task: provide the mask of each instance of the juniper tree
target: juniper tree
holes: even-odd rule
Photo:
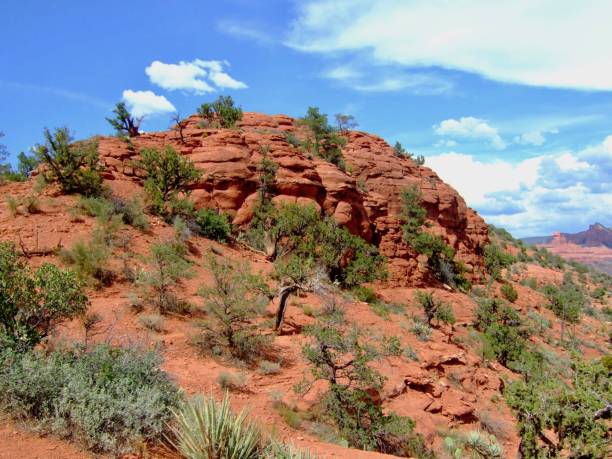
[[[106,119],[116,131],[117,135],[122,136],[127,136],[129,139],[140,135],[139,129],[142,122],[143,118],[135,118],[128,110],[124,102],[117,103],[113,112],[116,116],[113,118],[106,117]]]
[[[190,191],[189,187],[197,182],[202,173],[197,169],[192,161],[176,152],[173,147],[167,145],[163,152],[153,148],[142,150],[140,165],[146,173],[144,188],[155,213],[165,216],[172,216],[171,209],[176,206],[180,194],[188,195]]]
[[[338,131],[342,133],[346,133],[347,131],[355,129],[358,125],[353,115],[349,115],[339,113],[335,115],[336,124]]]

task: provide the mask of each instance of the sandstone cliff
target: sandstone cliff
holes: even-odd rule
[[[186,120],[182,141],[177,129],[164,132],[146,133],[132,140],[132,148],[123,140],[111,137],[99,138],[100,155],[107,168],[105,179],[140,182],[142,174],[134,165],[141,148],[171,146],[192,160],[204,172],[192,195],[197,207],[210,207],[232,214],[234,224],[241,226],[247,224],[251,217],[258,184],[257,166],[265,152],[279,165],[275,199],[315,204],[352,232],[379,246],[382,253],[389,258],[390,282],[399,285],[417,285],[430,281],[427,271],[407,245],[402,242],[399,216],[401,204],[399,196],[402,189],[415,184],[421,188],[432,232],[442,235],[457,252],[457,259],[463,262],[472,278],[478,278],[483,265],[482,248],[488,241],[487,227],[483,219],[467,206],[462,197],[427,167],[419,166],[411,159],[395,157],[392,149],[382,138],[362,132],[352,131],[346,134],[348,142],[342,150],[349,169],[346,174],[335,166],[318,158],[309,156],[287,142],[286,134],[290,132],[300,138],[305,135],[304,129],[288,116],[246,113],[236,129],[204,129],[199,127],[200,118],[194,115]]]

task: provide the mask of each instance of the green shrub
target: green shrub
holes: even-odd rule
[[[230,410],[228,393],[219,405],[214,399],[197,396],[183,403],[175,413],[175,425],[173,429],[176,439],[173,443],[181,455],[188,459],[224,459],[228,458],[243,459],[260,459],[263,446],[262,435],[257,427],[246,419],[246,412],[241,412],[236,416]]]
[[[516,381],[506,386],[505,395],[508,405],[516,411],[524,457],[551,458],[565,457],[576,458],[606,458],[609,454],[609,445],[608,422],[605,418],[606,406],[612,398],[612,385],[610,377],[610,370],[599,361],[585,362],[573,361],[573,376],[567,379],[573,383],[570,387],[560,378],[551,378],[544,368],[537,377],[532,377],[527,381]],[[550,435],[545,435],[545,430],[552,430],[558,438],[558,443],[550,442]]]
[[[501,292],[503,297],[507,300],[513,303],[518,299],[518,293],[512,284],[508,283],[501,285]]]
[[[423,322],[415,319],[409,329],[420,341],[427,341],[431,338],[432,330],[430,326]]]
[[[6,350],[0,353],[0,403],[4,411],[22,419],[32,419],[43,430],[76,440],[95,452],[119,455],[135,451],[142,442],[154,442],[162,439],[171,416],[170,410],[179,400],[177,388],[159,368],[160,360],[155,354],[142,352],[134,349],[128,350],[101,346],[85,351],[57,351],[47,355],[34,351],[19,355]]]
[[[384,355],[389,356],[398,356],[402,355],[402,349],[400,339],[396,336],[389,336],[391,337],[384,336],[382,343],[382,350]]]
[[[77,316],[85,312],[88,306],[88,300],[74,273],[61,270],[55,266],[47,263],[33,271],[21,260],[13,245],[7,242],[0,242],[0,347],[10,347],[20,350],[31,349],[48,335],[57,323]]]
[[[529,328],[525,327],[516,310],[497,299],[481,299],[475,314],[474,326],[483,333],[482,337],[485,354],[494,357],[503,365],[513,369],[518,369],[524,362],[527,353],[526,340],[529,336]]]
[[[427,211],[422,205],[422,195],[420,189],[415,185],[401,191],[403,240],[417,253],[427,255],[427,266],[441,282],[454,286],[462,291],[468,291],[472,286],[462,274],[464,266],[454,261],[455,252],[453,248],[448,245],[441,236],[428,233],[422,229],[426,222]]]
[[[153,212],[171,220],[175,215],[180,215],[186,211],[192,211],[192,205],[183,202],[186,198],[180,198],[180,194],[188,196],[190,188],[201,176],[201,172],[197,169],[192,161],[176,152],[170,145],[162,151],[153,148],[142,150],[140,165],[146,174],[144,188]]]
[[[149,221],[144,212],[145,205],[142,199],[138,196],[136,196],[126,201],[117,197],[112,197],[110,200],[113,207],[113,213],[121,216],[122,222],[141,231],[146,232],[149,230]]]
[[[185,306],[182,302],[176,295],[176,288],[183,280],[192,276],[191,264],[183,258],[182,254],[178,252],[175,244],[169,242],[153,244],[150,249],[151,253],[148,259],[150,270],[142,270],[139,274],[136,283],[143,293],[145,298],[151,301],[157,308],[160,314],[171,312],[185,312]]]
[[[379,300],[378,296],[372,288],[360,285],[359,285],[351,289],[356,298],[359,300],[370,304],[378,302]]]
[[[203,334],[202,339],[207,345],[211,352],[218,355],[228,354],[233,357],[250,363],[262,357],[266,352],[271,338],[262,335],[254,320],[262,314],[268,302],[267,294],[268,290],[262,278],[249,272],[244,266],[230,261],[226,259],[220,260],[211,254],[208,259],[208,266],[212,272],[214,281],[213,286],[205,286],[200,289],[199,294],[204,300],[204,309],[208,315],[209,321],[203,325]]]
[[[98,237],[92,237],[91,241],[78,241],[69,249],[62,249],[60,253],[60,258],[66,263],[72,265],[79,278],[84,282],[92,282],[96,288],[111,285],[115,277],[115,273],[107,267],[111,254],[111,250],[109,246]]]
[[[507,268],[517,260],[509,253],[503,250],[500,246],[493,244],[488,244],[484,249],[485,268],[493,280],[499,280],[502,269]]]
[[[410,346],[406,346],[403,352],[403,356],[409,360],[415,361],[419,361],[420,359],[416,351]]]
[[[195,214],[195,222],[198,234],[206,238],[222,242],[228,240],[231,235],[231,224],[227,215],[216,212],[212,209],[202,208]]]
[[[547,285],[542,288],[549,301],[548,307],[560,318],[565,322],[574,323],[579,322],[581,313],[588,303],[588,299],[578,286],[570,280],[565,279],[561,286]]]
[[[9,212],[9,214],[13,217],[15,217],[18,213],[19,203],[18,199],[10,195],[7,195],[5,199]]]
[[[231,96],[219,96],[214,102],[202,104],[198,109],[198,113],[204,120],[206,127],[214,127],[229,128],[234,127],[236,123],[242,119],[243,113],[241,108],[234,105],[234,102]]]
[[[97,142],[91,141],[74,142],[67,128],[59,128],[52,134],[48,129],[44,130],[45,143],[36,145],[35,150],[38,159],[45,167],[42,173],[47,182],[57,182],[65,193],[80,193],[87,196],[99,195],[102,191],[102,179],[100,173],[100,168]]]

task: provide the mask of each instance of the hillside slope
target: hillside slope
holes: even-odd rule
[[[272,329],[274,314],[277,309],[279,285],[271,259],[234,238],[225,244],[186,232],[181,232],[193,276],[179,280],[175,293],[187,309],[160,316],[152,303],[134,301],[137,274],[151,268],[149,258],[153,244],[177,240],[177,230],[158,216],[147,214],[149,228],[142,231],[123,223],[113,230],[110,255],[102,267],[110,273],[105,285],[91,283],[87,291],[91,304],[89,311],[100,319],[87,334],[79,318],[61,325],[42,347],[50,350],[72,342],[88,347],[95,343],[155,349],[164,357],[162,367],[186,394],[223,395],[219,382],[234,374],[242,383],[232,391],[232,408],[248,408],[252,418],[268,433],[316,453],[317,457],[364,458],[389,457],[379,453],[346,449],[347,442],[326,423],[319,404],[327,385],[315,384],[305,396],[294,391],[313,370],[304,355],[304,347],[313,341],[307,327],[318,323],[330,310],[342,312],[347,328],[358,327],[367,343],[380,351],[372,366],[386,379],[375,399],[385,411],[412,418],[427,447],[439,457],[449,457],[448,445],[470,432],[481,432],[485,442],[493,441],[503,447],[503,457],[516,457],[521,445],[520,424],[505,400],[505,388],[521,378],[521,368],[495,356],[482,325],[482,305],[505,305],[517,315],[521,333],[501,344],[510,347],[518,342],[538,353],[557,380],[569,377],[575,352],[588,362],[610,352],[610,280],[562,263],[547,252],[529,249],[499,231],[490,234],[486,224],[451,187],[442,182],[433,171],[406,158],[398,158],[381,138],[361,132],[349,132],[343,152],[350,174],[319,158],[312,158],[288,142],[286,132],[303,137],[304,129],[287,116],[246,113],[236,129],[202,129],[196,116],[189,118],[181,141],[178,131],[142,134],[128,142],[113,137],[98,137],[98,148],[106,169],[103,176],[113,198],[126,200],[142,193],[143,173],[134,163],[143,148],[173,146],[204,172],[190,194],[197,206],[228,212],[237,228],[246,228],[253,214],[259,183],[258,166],[265,152],[278,165],[275,201],[313,203],[351,231],[378,246],[387,259],[391,277],[352,291],[335,288],[321,292],[306,291],[291,297],[284,324],[277,334]],[[202,323],[209,319],[200,288],[213,286],[214,278],[206,258],[213,256],[261,274],[275,296],[266,305],[266,312],[251,321],[271,344],[272,369],[214,357],[201,343]],[[85,214],[79,196],[62,194],[54,183],[39,191],[31,179],[23,183],[0,184],[0,193],[21,203],[34,196],[37,205],[12,207],[8,202],[0,206],[0,241],[11,241],[32,267],[47,262],[70,268],[60,250],[74,248],[79,241],[88,242],[105,220]],[[435,281],[424,261],[402,240],[400,191],[413,183],[421,189],[430,231],[441,235],[456,251],[475,287],[465,294]],[[551,309],[549,291],[568,282],[575,284],[585,302],[578,321],[569,326]],[[453,318],[424,323],[424,308],[416,293],[430,293],[435,301],[448,306]],[[492,245],[512,258],[494,276],[487,273],[486,249]],[[25,441],[34,433],[11,434],[13,426],[0,428],[0,442]],[[38,447],[72,451],[53,436]],[[147,457],[178,457],[176,453],[153,446]],[[98,457],[84,450],[69,457]],[[24,445],[24,457],[44,457],[39,450],[29,455]],[[413,456],[432,458],[426,451]],[[517,297],[508,294],[508,285]]]

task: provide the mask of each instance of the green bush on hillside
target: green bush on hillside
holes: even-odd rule
[[[516,411],[521,439],[521,451],[523,457],[549,459],[562,457],[603,459],[609,456],[609,422],[610,414],[609,405],[612,398],[612,384],[610,376],[610,368],[606,367],[603,360],[589,362],[573,361],[573,376],[569,378],[570,384],[565,383],[562,378],[551,378],[545,368],[526,380],[519,380],[511,383],[506,387],[505,394],[508,405]],[[551,441],[550,430],[558,437],[558,442]]]
[[[254,320],[262,315],[268,302],[268,288],[260,276],[251,273],[243,267],[227,260],[220,260],[211,254],[208,259],[208,266],[211,270],[213,275],[213,285],[201,287],[199,294],[204,300],[204,309],[207,313],[208,321],[203,324],[203,335],[201,339],[202,347],[214,355],[227,355],[251,363],[263,356],[270,344],[270,339],[262,334]]]
[[[197,182],[202,173],[197,169],[192,161],[176,152],[171,146],[167,146],[162,152],[156,149],[144,149],[141,153],[140,167],[146,172],[144,187],[153,212],[170,220],[176,215],[182,215],[187,208],[191,214],[192,206],[184,202],[190,191],[190,187]]]
[[[221,95],[213,103],[203,103],[198,109],[198,113],[203,119],[206,124],[206,127],[213,127],[230,128],[234,127],[236,123],[242,119],[243,113],[241,107],[236,107],[231,96],[225,96]]]
[[[211,209],[203,208],[196,212],[194,219],[198,234],[204,237],[222,242],[224,242],[230,238],[232,230],[228,215],[221,213],[219,213]]]
[[[12,348],[22,351],[32,348],[42,341],[59,322],[73,318],[85,312],[88,306],[88,300],[82,289],[81,284],[72,272],[60,270],[54,265],[47,263],[32,271],[19,256],[13,245],[4,241],[0,245],[0,348],[5,347]]]
[[[484,249],[484,253],[485,269],[492,279],[496,280],[500,279],[502,269],[507,268],[516,261],[514,256],[504,250],[499,245],[493,244],[488,244]]]
[[[57,182],[65,193],[78,193],[88,196],[99,195],[102,191],[102,179],[100,173],[101,167],[99,162],[98,145],[94,140],[74,142],[67,128],[58,128],[52,134],[48,129],[44,130],[45,143],[34,146],[34,151],[40,163],[44,165],[42,174],[47,182]]]
[[[474,326],[483,333],[483,356],[494,358],[503,365],[512,369],[517,369],[523,362],[527,348],[526,340],[529,336],[528,329],[525,325],[516,311],[501,300],[497,299],[481,298],[478,303],[478,307],[475,314]]]
[[[384,379],[369,363],[379,355],[375,349],[363,343],[357,330],[344,331],[333,322],[325,321],[308,327],[307,334],[313,338],[312,343],[304,346],[303,354],[311,366],[312,381],[307,383],[310,388],[313,381],[324,380],[330,385],[322,401],[322,412],[327,420],[337,428],[339,433],[352,447],[409,457],[417,454],[424,458],[434,457],[426,450],[422,437],[413,432],[415,424],[413,420],[393,413],[385,414],[381,405],[373,399],[372,393],[382,390]]]

